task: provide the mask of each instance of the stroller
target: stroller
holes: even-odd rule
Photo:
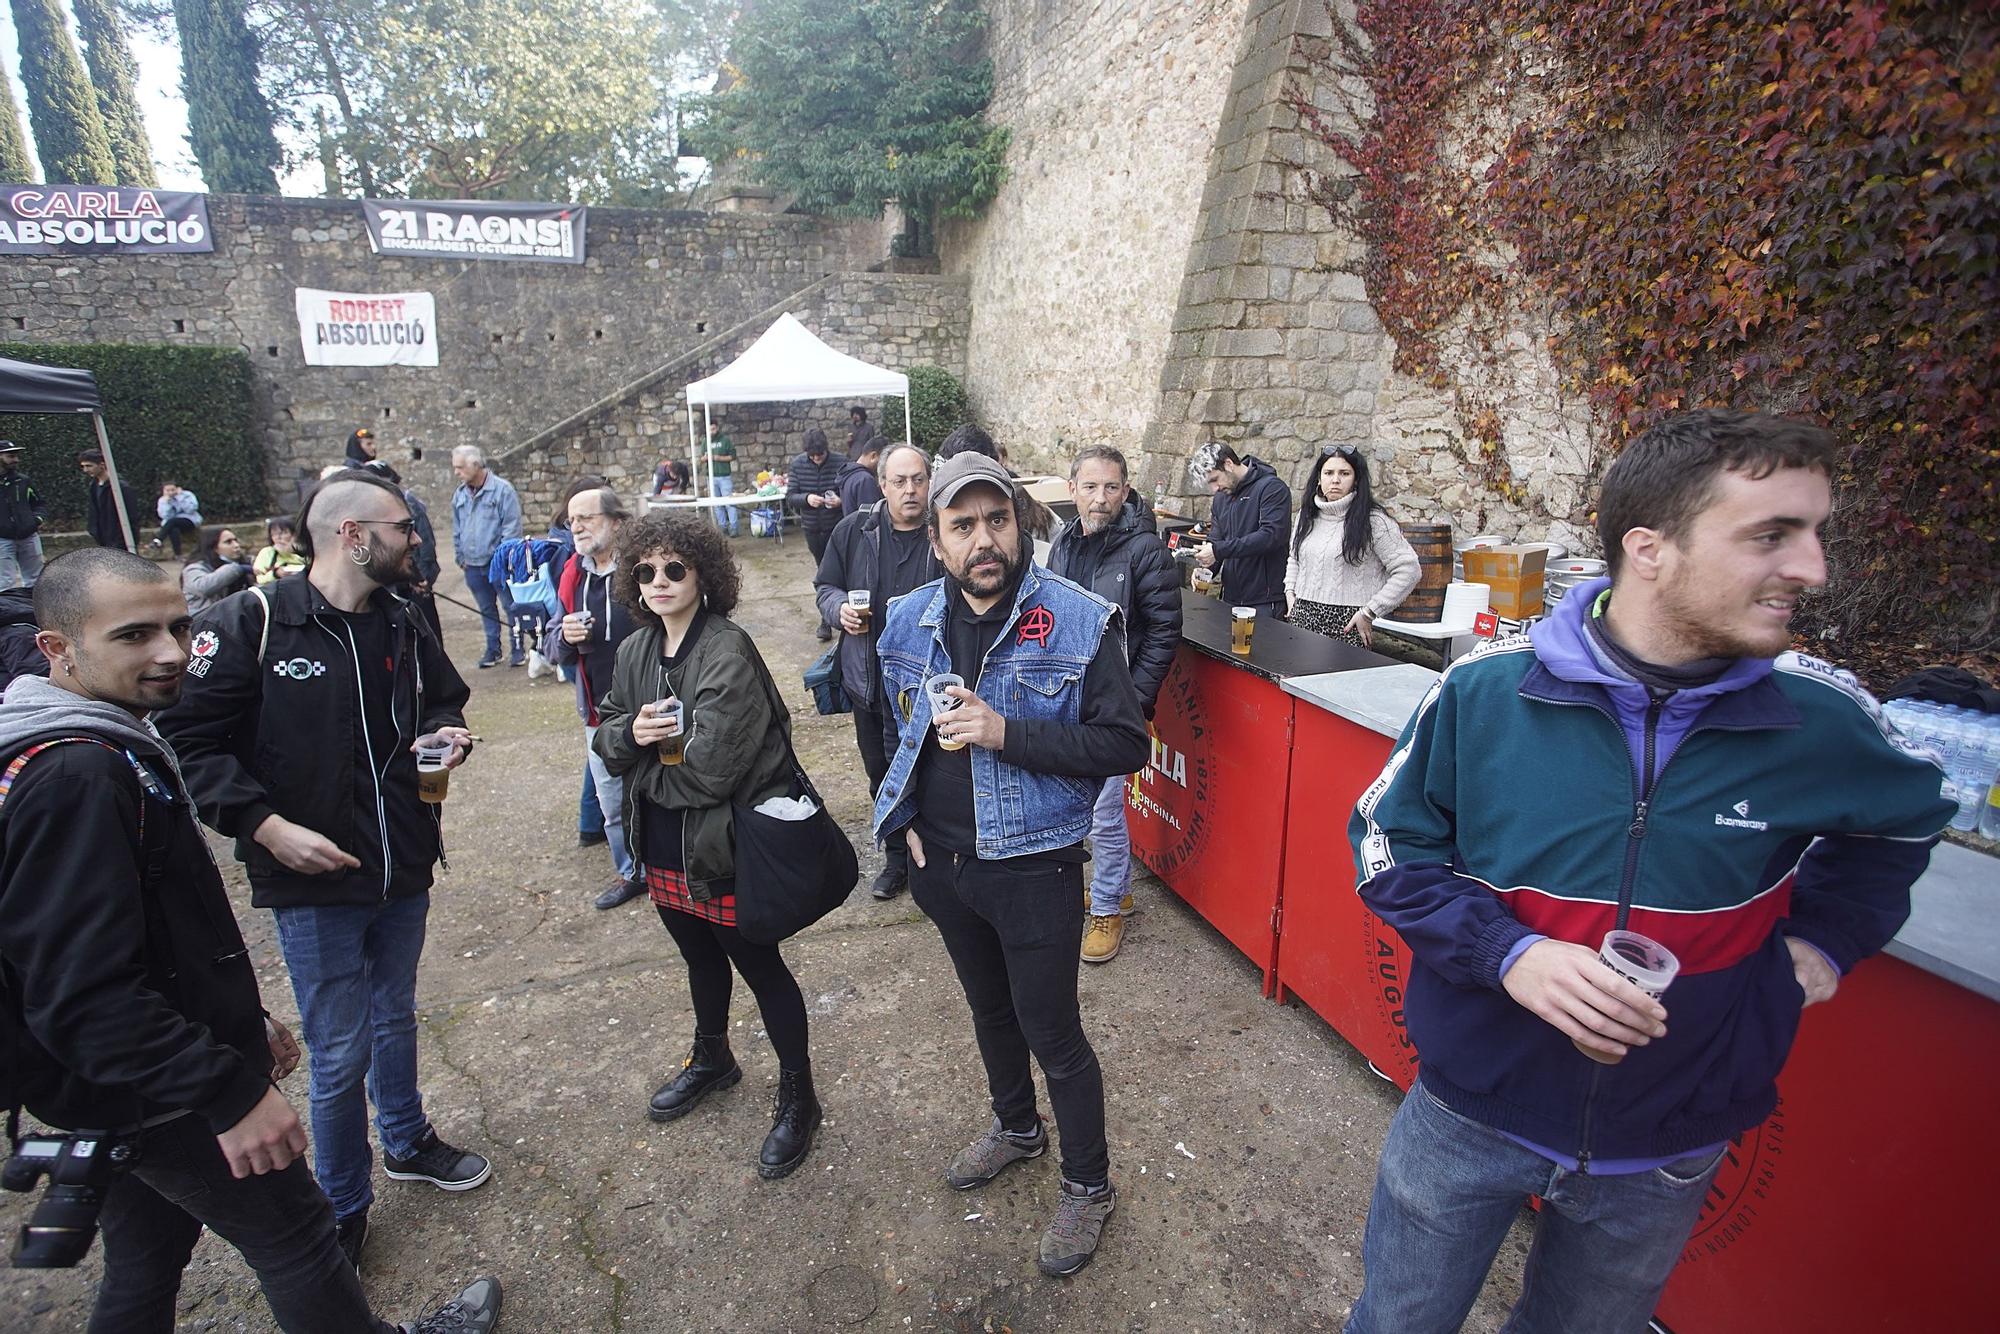
[[[504,541],[495,551],[488,568],[488,579],[503,591],[512,639],[517,650],[526,647],[530,679],[556,671],[539,649],[549,621],[562,616],[556,588],[555,568],[566,558],[567,548],[560,542],[546,538],[521,538]]]

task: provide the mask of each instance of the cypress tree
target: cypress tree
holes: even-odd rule
[[[274,194],[278,192],[275,171],[281,159],[268,104],[258,86],[258,49],[245,21],[242,0],[172,0],[182,51],[184,93],[189,109],[190,143],[209,191]]]
[[[33,182],[33,175],[17,103],[7,71],[4,53],[0,53],[0,85],[5,91],[4,104],[0,104],[0,184]]]
[[[158,183],[150,143],[138,110],[134,89],[135,68],[119,16],[112,0],[70,0],[109,142],[120,185],[156,187]]]
[[[116,184],[116,167],[95,93],[78,55],[57,0],[12,0],[12,11],[20,45],[30,121],[45,180],[86,184]]]

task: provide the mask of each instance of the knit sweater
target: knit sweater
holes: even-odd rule
[[[1420,566],[1414,551],[1395,521],[1379,508],[1370,515],[1370,543],[1359,562],[1351,565],[1341,557],[1346,511],[1353,498],[1351,494],[1330,502],[1314,496],[1311,503],[1319,505],[1319,517],[1299,548],[1288,559],[1284,583],[1286,595],[1326,605],[1366,607],[1375,617],[1385,616],[1405,600],[1420,580]]]

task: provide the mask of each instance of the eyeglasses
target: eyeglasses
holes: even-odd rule
[[[653,583],[658,574],[664,572],[668,580],[673,583],[683,582],[688,576],[689,572],[687,565],[680,561],[675,560],[658,567],[650,563],[643,562],[635,565],[633,571],[637,584],[642,587]]]
[[[411,536],[416,531],[417,521],[413,518],[397,521],[379,520],[353,520],[359,524],[374,524],[396,528],[405,537]]]

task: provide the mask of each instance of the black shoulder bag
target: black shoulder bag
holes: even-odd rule
[[[758,812],[752,804],[732,801],[737,928],[751,943],[775,945],[806,928],[843,904],[859,880],[857,854],[798,760],[786,726],[782,727],[792,779],[786,796],[809,798],[818,809],[805,820],[785,820]],[[789,719],[789,711],[759,655],[757,667],[776,717]]]

